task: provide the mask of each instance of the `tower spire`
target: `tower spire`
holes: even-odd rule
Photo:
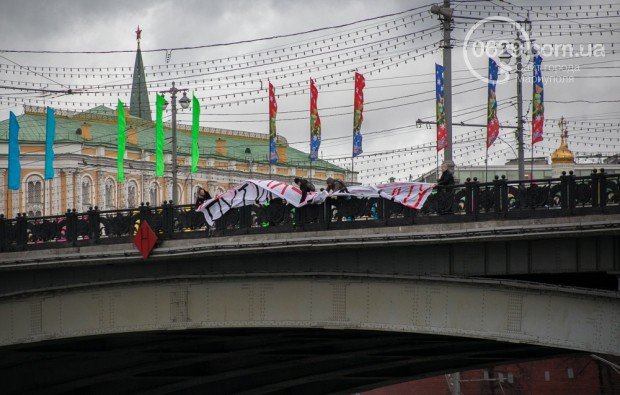
[[[141,52],[140,43],[142,31],[138,25],[136,32],[137,48],[134,69],[131,95],[130,102],[130,109],[129,113],[133,116],[150,121],[152,120],[145,75],[143,62]]]

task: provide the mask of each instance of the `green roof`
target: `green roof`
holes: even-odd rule
[[[116,149],[117,145],[117,127],[115,110],[104,106],[99,106],[83,112],[69,112],[57,111],[55,144],[78,143],[88,146],[103,146]],[[226,152],[226,158],[241,161],[251,160],[260,163],[267,163],[268,153],[268,134],[247,133],[222,129],[201,128],[201,133],[199,141],[201,156],[218,157],[215,150],[217,139],[225,140]],[[43,108],[35,108],[27,107],[24,114],[17,116],[20,127],[19,136],[20,143],[44,143],[46,118]],[[155,146],[155,128],[153,123],[131,116],[127,116],[127,126],[136,128],[138,135],[138,145],[127,144],[127,149],[141,149],[154,152]],[[278,164],[300,167],[309,167],[308,154],[286,145],[287,162]],[[189,155],[191,146],[191,128],[187,125],[178,125],[177,138],[178,153]],[[343,172],[344,169],[322,160],[318,160],[313,163],[313,168]],[[75,131],[85,123],[91,124],[92,141],[85,141]],[[0,121],[0,141],[7,142],[9,119]],[[171,148],[171,132],[170,128],[164,128],[165,138],[164,151],[169,153]],[[251,150],[251,154],[246,154],[247,147]]]

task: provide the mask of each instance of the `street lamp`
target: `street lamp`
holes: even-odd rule
[[[172,199],[173,203],[178,204],[177,175],[177,147],[176,124],[177,107],[176,104],[176,96],[178,92],[183,92],[183,95],[179,102],[183,110],[189,108],[190,100],[186,95],[187,89],[177,89],[175,86],[175,82],[172,82],[172,87],[167,91],[159,92],[163,94],[168,93],[171,95],[172,129],[172,185],[173,183],[172,191]],[[166,109],[168,103],[164,102],[164,109]]]
[[[246,147],[245,152],[245,160],[249,162],[249,167],[250,179],[254,178],[253,177],[253,172],[252,168],[253,164],[253,158],[251,150],[249,147]]]
[[[524,52],[524,45],[526,42],[517,29],[517,36],[514,43],[515,47],[516,59],[517,87],[517,135],[518,179],[520,180],[524,179],[525,171],[524,149],[523,134],[524,130],[523,107],[523,80],[522,75],[523,71],[522,56]],[[498,56],[501,62],[505,65],[509,64],[514,54],[507,50],[505,43],[502,51]],[[530,21],[526,19],[523,23],[530,27]],[[535,50],[531,50],[530,54],[535,54]],[[532,40],[527,44],[531,44]]]

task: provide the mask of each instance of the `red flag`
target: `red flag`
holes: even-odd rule
[[[272,165],[278,162],[278,156],[276,148],[276,143],[277,137],[276,126],[277,104],[275,96],[275,90],[272,84],[269,82],[269,161]]]
[[[318,153],[321,141],[321,121],[319,116],[317,103],[318,97],[318,90],[315,85],[314,81],[310,79],[310,150],[310,160],[318,160]]]
[[[152,230],[147,221],[142,221],[140,225],[136,234],[133,239],[133,243],[140,252],[145,259],[147,258],[155,245],[157,241],[157,236]]]
[[[362,142],[361,127],[363,120],[363,106],[364,102],[363,89],[365,86],[365,78],[360,74],[356,72],[355,77],[354,109],[354,125],[353,132],[354,130],[353,143],[353,157],[360,155],[363,152],[362,147]]]

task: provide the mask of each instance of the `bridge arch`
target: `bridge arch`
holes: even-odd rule
[[[0,317],[12,317],[0,327],[0,345],[13,345],[52,339],[81,337],[93,335],[160,330],[178,330],[202,328],[233,328],[252,327],[353,329],[421,333],[488,339],[620,355],[620,296],[615,292],[570,289],[526,283],[494,280],[469,280],[439,277],[372,275],[325,273],[311,273],[302,275],[281,274],[214,276],[192,276],[153,280],[92,284],[16,294],[0,298]]]

